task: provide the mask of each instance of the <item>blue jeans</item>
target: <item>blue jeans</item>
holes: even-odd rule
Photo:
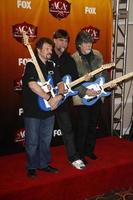
[[[28,163],[28,169],[32,169],[43,168],[48,166],[51,160],[50,145],[50,144],[52,137],[52,132],[54,127],[54,123],[55,117],[53,116],[50,117],[45,119],[29,118],[24,118],[25,128],[25,143],[27,155]]]

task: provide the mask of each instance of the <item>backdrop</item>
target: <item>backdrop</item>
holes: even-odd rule
[[[76,34],[82,29],[84,29],[92,34],[95,40],[94,48],[100,50],[103,55],[105,63],[109,63],[111,58],[112,27],[112,0],[77,0],[79,1],[71,0],[1,0],[0,13],[0,85],[1,96],[0,101],[1,114],[0,139],[0,147],[1,153],[5,152],[9,153],[13,151],[19,151],[21,146],[23,146],[24,136],[23,118],[22,99],[22,89],[21,91],[22,84],[21,80],[25,65],[30,57],[30,55],[26,47],[21,42],[22,32],[23,30],[27,31],[30,36],[31,44],[32,48],[39,37],[46,36],[52,38],[53,33],[59,28],[66,29],[70,34],[70,41],[69,50],[72,54],[75,50],[75,46],[74,42]],[[55,125],[55,131],[54,129],[52,144],[55,145],[59,144],[59,138],[61,138],[61,132],[58,128],[58,125]],[[109,115],[106,119],[108,125]],[[108,107],[108,105],[104,105],[104,109]]]

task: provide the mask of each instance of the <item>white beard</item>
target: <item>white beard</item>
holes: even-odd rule
[[[91,49],[90,49],[86,51],[86,54],[89,54],[91,51]]]
[[[65,51],[65,47],[64,49],[63,47],[58,50],[62,53]]]
[[[47,61],[48,60],[51,58],[51,54],[48,54],[46,57]]]

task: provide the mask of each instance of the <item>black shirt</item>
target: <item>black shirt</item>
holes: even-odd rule
[[[72,79],[72,81],[78,78],[78,74],[75,61],[74,60],[69,53],[65,52],[59,57],[58,56],[55,51],[53,51],[52,58],[53,61],[55,62],[60,74],[61,78],[62,78],[66,75],[70,75]],[[61,106],[59,106],[58,110],[62,109],[64,110],[68,109],[69,103],[70,103],[69,101],[70,99],[69,96]]]
[[[26,66],[25,72],[23,78],[23,101],[24,115],[25,117],[42,118],[40,119],[46,118],[54,114],[52,113],[54,112],[50,111],[46,112],[42,110],[39,106],[38,101],[38,95],[33,92],[32,91],[29,87],[28,84],[30,81],[35,81],[37,82],[39,78],[38,79],[38,75],[34,65],[32,62],[28,62]],[[58,82],[62,81],[59,75],[58,70],[55,66],[55,63],[51,62],[50,61],[46,63],[46,66],[37,56],[37,60],[41,70],[46,81],[48,79],[48,75],[50,74],[53,80],[54,87],[55,86],[56,86]]]

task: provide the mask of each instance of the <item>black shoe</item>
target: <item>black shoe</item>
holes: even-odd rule
[[[47,172],[54,173],[55,174],[59,172],[59,170],[58,169],[51,166],[47,166],[47,167],[39,169],[40,170]]]
[[[86,155],[89,156],[90,159],[95,160],[97,159],[97,156],[93,153],[88,154]]]
[[[34,169],[28,169],[27,175],[32,178],[33,176],[34,178],[37,174],[36,175],[36,170]]]
[[[88,161],[84,158],[81,159],[86,166],[88,163]]]

